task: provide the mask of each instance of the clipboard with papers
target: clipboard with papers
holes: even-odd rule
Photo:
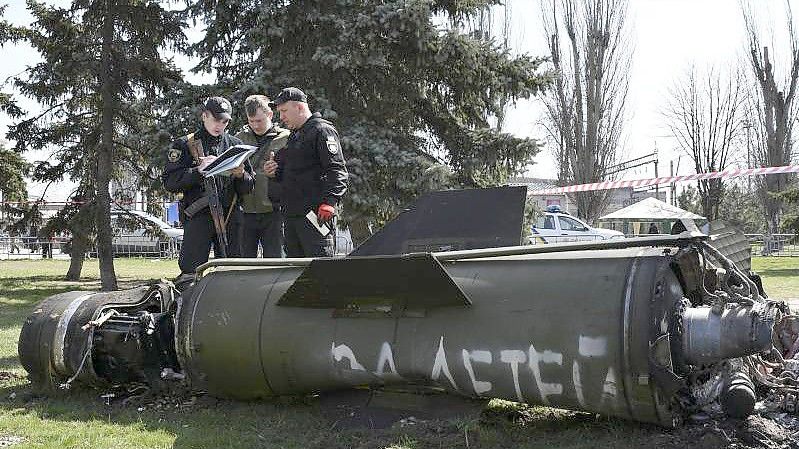
[[[201,171],[204,177],[217,176],[230,176],[230,172],[239,166],[253,154],[258,149],[256,146],[240,144],[231,147],[222,153],[212,162]]]

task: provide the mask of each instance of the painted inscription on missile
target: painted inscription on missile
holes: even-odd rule
[[[459,358],[454,361],[451,351],[449,359],[445,350],[445,340],[442,335],[439,340],[437,349],[429,376],[431,380],[465,393],[473,393],[478,396],[491,396],[495,386],[490,375],[496,376],[497,370],[495,365],[500,364],[507,367],[498,371],[511,377],[515,398],[509,397],[523,403],[534,400],[543,404],[551,404],[550,398],[564,393],[563,379],[569,378],[561,375],[558,379],[547,379],[542,372],[542,367],[549,365],[555,368],[564,368],[564,355],[555,351],[537,348],[533,343],[524,349],[504,349],[492,351],[481,349],[461,349]],[[331,354],[334,361],[351,370],[368,372],[383,379],[401,379],[390,342],[383,342],[373,370],[370,370],[359,361],[351,348],[346,344],[331,342]],[[578,336],[578,356],[572,360],[570,378],[574,393],[581,406],[585,407],[589,406],[585,392],[584,365],[592,360],[599,360],[607,356],[607,339],[603,337]],[[605,372],[600,406],[613,406],[617,397],[617,376],[613,367],[609,365]],[[530,381],[535,385],[538,393],[537,399],[524,396],[522,384]],[[459,385],[453,375],[454,370],[463,368],[469,380],[469,385]]]

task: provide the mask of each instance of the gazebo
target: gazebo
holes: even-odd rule
[[[663,233],[668,233],[672,225],[676,220],[687,219],[691,219],[697,221],[706,219],[702,216],[668,204],[653,197],[649,197],[631,205],[599,218],[599,220],[612,224],[612,228],[621,230],[626,234],[635,234],[648,233],[648,228],[641,229],[643,223],[649,226],[654,223],[658,228],[658,232]],[[629,225],[632,224],[632,232],[630,232]]]

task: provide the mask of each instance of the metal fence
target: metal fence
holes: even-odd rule
[[[67,246],[68,238],[55,238],[47,240],[41,240],[35,237],[29,236],[0,236],[0,260],[15,259],[36,259],[45,258],[68,259],[69,255],[64,251]]]
[[[66,259],[70,258],[70,237],[57,237],[50,239],[40,239],[30,236],[0,236],[0,260],[17,259],[41,259],[45,258]],[[140,235],[114,235],[112,243],[112,248],[115,257],[169,258],[175,258],[179,255],[181,242],[176,239],[164,239],[158,240],[144,237]],[[92,244],[85,255],[90,258],[96,257],[96,249]]]
[[[799,256],[799,234],[745,234],[749,240],[753,256]]]
[[[39,239],[32,236],[0,236],[0,260],[17,259],[41,259],[45,258],[64,259],[70,259],[70,237],[58,237],[47,240]],[[140,235],[115,235],[113,238],[112,247],[115,257],[165,258],[178,258],[182,241],[174,238],[157,240]],[[354,246],[348,233],[336,233],[336,256],[344,256],[353,250]],[[91,258],[96,257],[96,248],[92,245],[87,252],[86,257]]]
[[[180,252],[180,247],[183,239],[172,238],[159,239],[145,235],[138,234],[136,235],[114,235],[112,242],[112,247],[115,257],[133,257],[156,258],[177,258]],[[91,256],[95,256],[96,249],[92,248],[90,252]]]

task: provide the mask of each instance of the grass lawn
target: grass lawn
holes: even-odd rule
[[[69,261],[26,261],[0,261],[0,447],[71,448],[251,448],[426,448],[430,447],[515,448],[657,447],[672,446],[672,434],[658,427],[541,407],[520,406],[502,401],[492,401],[481,414],[465,418],[398,423],[385,429],[343,428],[329,407],[323,407],[317,398],[281,398],[270,401],[248,402],[220,401],[206,397],[181,403],[173,398],[154,403],[123,405],[118,402],[107,404],[100,397],[104,390],[86,390],[45,398],[34,394],[17,359],[17,341],[22,323],[41,299],[58,292],[96,289],[100,283],[96,261],[87,261],[81,282],[66,282],[61,280]],[[774,298],[799,298],[799,258],[757,258],[753,265],[763,276],[767,291]],[[179,271],[175,260],[118,259],[116,268],[122,289],[163,277],[174,277]]]
[[[771,298],[780,299],[799,299],[799,257],[753,257],[752,264],[752,270],[761,275],[763,279],[764,289]]]

